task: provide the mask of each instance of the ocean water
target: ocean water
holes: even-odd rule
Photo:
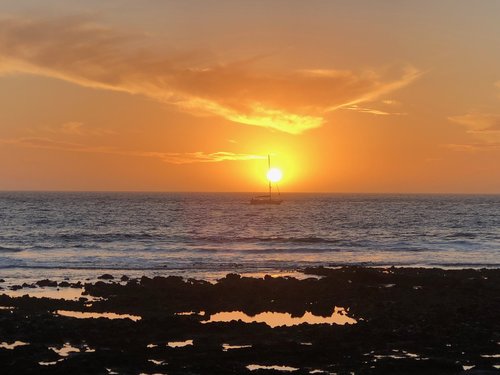
[[[0,276],[30,278],[57,276],[95,276],[106,271],[114,274],[142,275],[175,274],[201,276],[225,274],[231,272],[250,273],[291,271],[304,266],[358,264],[379,266],[500,267],[500,195],[377,195],[331,194],[284,194],[285,202],[279,206],[253,206],[248,204],[252,194],[238,193],[225,194],[181,193],[82,193],[0,192]]]

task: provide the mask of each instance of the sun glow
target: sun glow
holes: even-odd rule
[[[267,179],[272,182],[274,183],[279,182],[282,178],[283,174],[281,170],[277,168],[271,168],[267,173]]]

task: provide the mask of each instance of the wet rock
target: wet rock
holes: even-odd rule
[[[100,276],[99,275],[98,279],[105,280],[112,280],[115,278],[110,274],[104,274]]]
[[[0,305],[13,306],[15,310],[0,310],[0,330],[3,340],[27,342],[31,344],[12,351],[0,350],[1,373],[107,373],[106,367],[120,373],[222,374],[255,374],[244,367],[252,363],[284,365],[299,368],[296,373],[308,373],[312,369],[321,369],[331,373],[390,374],[462,374],[462,363],[476,363],[484,374],[492,373],[496,358],[482,358],[480,354],[497,353],[500,340],[500,323],[497,316],[500,309],[500,270],[463,270],[339,267],[307,270],[313,274],[321,274],[322,278],[299,280],[293,278],[275,277],[254,278],[229,275],[214,284],[199,280],[176,277],[159,277],[128,280],[126,285],[101,281],[85,284],[85,293],[104,298],[86,305],[87,300],[67,301],[28,297],[16,298],[0,295]],[[345,307],[348,315],[359,322],[353,325],[307,325],[273,328],[261,323],[201,323],[212,314],[223,311],[242,311],[249,315],[269,311],[286,312],[299,317],[306,311],[323,316],[330,316],[334,306]],[[66,310],[140,315],[142,319],[136,322],[126,319],[78,319],[52,314],[58,310]],[[39,366],[38,361],[58,360],[48,346],[61,347],[67,342],[82,350],[49,367]],[[193,345],[176,348],[166,347],[167,342],[193,340]],[[244,349],[222,350],[223,343],[252,346]],[[178,312],[203,311],[207,314],[176,315]],[[396,284],[389,289],[379,285]],[[160,364],[151,363],[149,359],[164,362]],[[414,285],[421,285],[423,289],[415,290]],[[258,370],[265,374],[273,370]],[[87,345],[93,351],[85,352]]]
[[[21,285],[14,285],[9,288],[14,291],[15,291],[19,290],[23,288]]]
[[[59,283],[58,286],[63,288],[70,287],[71,285],[70,283],[66,281],[63,281]]]
[[[37,281],[36,284],[37,285],[40,287],[57,287],[57,285],[58,285],[56,281],[53,281],[48,279],[44,279],[44,280]]]
[[[129,281],[129,277],[125,275],[122,275],[120,279],[122,282]]]

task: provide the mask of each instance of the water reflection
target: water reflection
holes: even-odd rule
[[[21,346],[29,345],[29,343],[24,342],[20,341],[16,341],[11,344],[10,344],[6,342],[1,342],[0,344],[0,348],[11,350],[15,349],[16,347]]]
[[[44,366],[50,366],[55,365],[59,362],[63,360],[61,358],[60,360],[54,361],[42,361],[38,362],[39,365]]]
[[[2,293],[14,298],[19,297],[26,295],[37,298],[43,298],[60,299],[76,301],[83,297],[87,299],[93,301],[98,300],[101,298],[96,298],[89,295],[83,295],[84,289],[82,288],[65,288],[45,287],[40,288],[24,288],[17,290],[6,289],[2,291]]]
[[[172,342],[168,342],[167,345],[168,346],[172,348],[176,348],[188,346],[192,346],[193,344],[193,340],[184,340],[186,341]]]
[[[93,312],[84,312],[64,310],[58,310],[54,313],[57,315],[68,317],[83,319],[95,318],[118,319],[131,319],[132,321],[136,321],[141,320],[142,317],[128,314],[120,314],[108,312],[103,313]]]
[[[273,370],[287,372],[291,372],[299,370],[299,368],[291,367],[292,366],[274,365],[262,365],[250,364],[252,365],[247,365],[246,368],[251,371],[262,370]]]
[[[246,323],[264,323],[273,328],[281,326],[293,326],[305,323],[310,324],[336,324],[340,325],[349,324],[357,324],[356,320],[348,316],[346,310],[336,306],[331,316],[327,317],[318,316],[306,311],[302,317],[292,317],[291,313],[269,312],[260,313],[254,316],[250,316],[243,312],[239,311],[225,312],[221,312],[211,315],[210,319],[202,322],[205,323],[239,321]]]
[[[164,364],[165,361],[162,360],[148,359],[148,361],[156,365],[160,365]]]
[[[233,345],[225,344],[226,343],[222,344],[223,351],[233,350],[236,349],[250,348],[253,346],[251,345]]]
[[[50,347],[48,348],[52,350],[62,357],[67,357],[71,353],[76,353],[80,352],[80,349],[76,347],[73,347],[69,342],[65,342],[63,346],[59,347]]]

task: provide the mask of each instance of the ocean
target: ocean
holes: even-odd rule
[[[303,267],[321,265],[329,266],[344,265],[450,267],[500,267],[500,195],[381,195],[359,194],[283,194],[283,205],[255,206],[249,204],[252,193],[136,193],[52,192],[0,192],[0,277],[35,279],[56,277],[91,278],[106,272],[115,275],[179,275],[209,279],[231,273],[260,274],[285,274]]]

